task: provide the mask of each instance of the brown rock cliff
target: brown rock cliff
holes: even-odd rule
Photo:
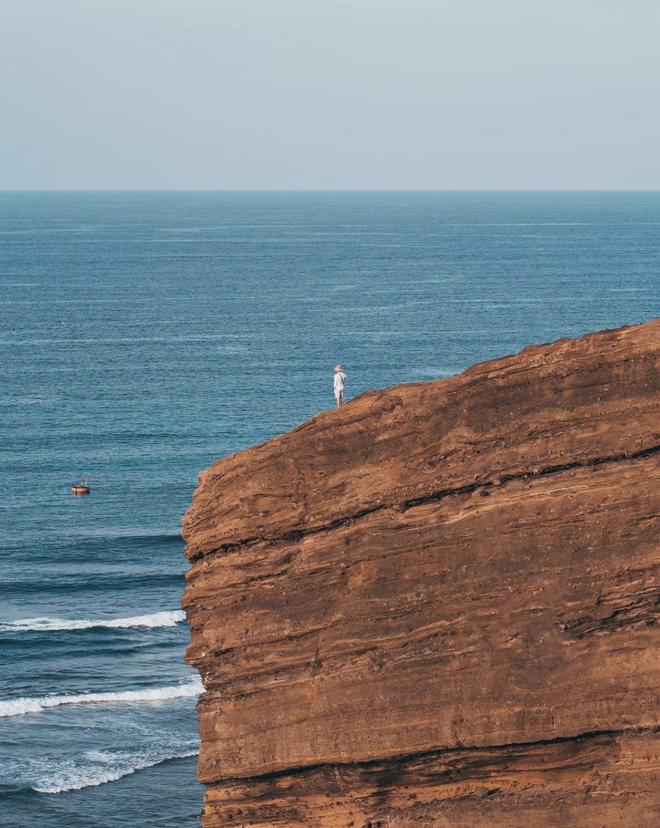
[[[203,826],[402,828],[417,825],[463,828],[529,828],[533,826],[627,827],[660,824],[660,437],[660,321],[529,348],[514,356],[474,366],[457,377],[366,393],[342,409],[320,414],[287,434],[220,461],[203,473],[184,524],[190,565],[184,602],[193,635],[187,658],[201,672],[206,690],[199,702],[201,745],[199,777],[207,786]]]

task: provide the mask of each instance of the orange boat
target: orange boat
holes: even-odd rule
[[[88,481],[86,477],[81,477],[79,483],[75,484],[71,487],[72,494],[81,495],[88,494],[90,491],[90,487]]]

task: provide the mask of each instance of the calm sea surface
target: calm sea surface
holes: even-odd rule
[[[190,501],[197,473],[215,459],[282,432],[332,404],[332,367],[340,360],[347,374],[347,396],[397,383],[449,376],[480,360],[517,351],[529,344],[660,316],[660,194],[248,194],[0,193],[0,824],[9,828],[194,828],[204,792],[195,781],[197,676],[182,661],[189,634],[179,608],[185,570],[179,520]],[[92,495],[76,499],[69,487],[82,473],[90,476]]]

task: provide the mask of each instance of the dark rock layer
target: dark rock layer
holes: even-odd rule
[[[660,809],[660,540],[660,322],[525,349],[519,355],[477,365],[457,377],[364,394],[342,409],[320,414],[287,434],[216,463],[203,474],[184,523],[190,567],[184,603],[193,634],[187,660],[199,669],[206,688],[199,705],[202,742],[198,776],[208,786],[203,826],[264,826],[503,828],[558,826],[638,828]]]

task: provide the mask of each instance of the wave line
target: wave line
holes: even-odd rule
[[[34,791],[45,794],[58,794],[97,786],[116,781],[128,775],[175,760],[188,758],[198,755],[199,750],[195,749],[160,757],[147,757],[134,759],[135,764],[129,764],[106,768],[100,768],[93,772],[86,775],[78,770],[62,772],[59,779],[55,775],[55,780],[51,779],[49,783],[36,783],[31,786]]]
[[[136,628],[151,628],[174,627],[185,620],[185,612],[178,610],[174,611],[163,611],[145,615],[113,619],[68,619],[53,617],[37,617],[18,620],[10,622],[0,623],[0,632],[56,631],[77,630],[97,628],[125,629]]]
[[[34,698],[21,698],[0,702],[0,718],[41,712],[46,709],[67,705],[156,702],[196,696],[204,690],[200,677],[194,677],[182,683],[165,687],[117,692],[95,693],[86,693],[73,695],[49,696]]]

